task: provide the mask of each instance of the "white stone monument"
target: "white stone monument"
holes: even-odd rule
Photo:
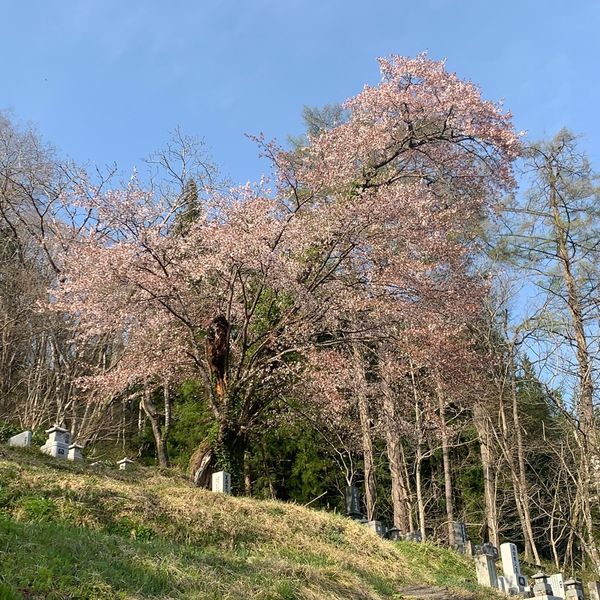
[[[71,461],[79,461],[77,462],[84,461],[83,456],[81,451],[83,450],[84,446],[75,443],[70,445],[68,449],[68,454],[67,458]]]
[[[550,576],[550,583],[552,590],[553,595],[560,598],[565,599],[564,581],[562,573],[557,573]]]
[[[32,440],[32,432],[28,430],[13,436],[9,440],[9,446],[14,447],[30,447]]]
[[[58,458],[67,459],[71,435],[68,430],[58,426],[54,426],[46,431],[48,438],[45,443],[40,449],[43,452],[51,456]]]
[[[129,469],[131,465],[135,464],[133,460],[129,459],[130,458],[126,457],[116,462],[117,463],[119,470],[125,470]]]
[[[510,594],[520,594],[524,593],[527,586],[527,580],[521,571],[517,548],[515,544],[509,543],[504,543],[500,545],[500,552],[504,577],[507,585],[507,592]]]
[[[495,563],[492,557],[486,554],[481,554],[474,557],[478,584],[486,587],[497,588],[498,586],[498,577]]]
[[[212,474],[212,479],[211,483],[213,492],[218,492],[226,494],[231,494],[231,475],[227,472],[223,471],[219,471]]]
[[[588,584],[589,594],[590,600],[600,600],[600,581],[589,581]]]

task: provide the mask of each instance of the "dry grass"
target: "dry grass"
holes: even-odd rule
[[[0,460],[0,561],[13,567],[3,576],[5,585],[28,598],[158,598],[341,599],[370,600],[401,597],[400,591],[405,584],[442,584],[473,589],[474,569],[465,559],[434,546],[383,541],[361,525],[343,517],[281,502],[229,497],[194,488],[181,476],[140,467],[128,472],[62,463],[35,453],[3,449]]]

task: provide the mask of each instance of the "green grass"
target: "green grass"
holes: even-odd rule
[[[459,597],[493,597],[493,592],[476,587],[473,565],[466,559],[434,545],[384,541],[362,526],[341,516],[308,509],[293,504],[229,497],[193,488],[178,474],[142,467],[129,472],[106,469],[98,471],[86,466],[57,461],[36,452],[0,449],[0,600],[77,600],[179,598],[193,599],[372,600],[400,598],[403,585],[430,584],[452,588]]]

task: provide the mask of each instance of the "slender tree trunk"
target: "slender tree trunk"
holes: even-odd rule
[[[591,458],[597,450],[595,442],[597,435],[594,415],[592,369],[583,315],[583,308],[579,290],[574,273],[573,260],[568,247],[568,229],[561,216],[559,204],[559,194],[557,186],[557,175],[552,164],[548,164],[549,201],[552,212],[554,232],[557,244],[557,252],[567,292],[567,304],[573,330],[576,349],[577,367],[580,387],[577,411],[579,420],[579,431],[575,430],[575,436],[580,448],[580,463],[578,471],[583,522],[585,527],[586,551],[597,574],[600,574],[600,552],[594,533],[591,502],[593,486]]]
[[[484,481],[485,531],[482,535],[483,541],[488,541],[498,548],[499,546],[496,495],[496,479],[493,466],[493,447],[491,441],[491,437],[489,428],[490,424],[483,406],[477,404],[475,407],[475,425],[477,429],[480,447],[480,452]]]
[[[416,443],[415,466],[415,482],[419,528],[423,542],[426,538],[426,519],[422,480],[422,470],[423,454],[422,450],[423,440],[423,431],[422,412],[418,393],[417,384],[412,363],[410,365],[410,372],[414,403],[415,415]]]
[[[533,532],[530,511],[530,506],[529,491],[527,482],[525,460],[525,454],[516,385],[515,347],[513,342],[510,347],[509,354],[510,383],[512,406],[512,415],[516,445],[517,467],[516,477],[514,481],[516,485],[515,492],[521,508],[523,530],[525,542],[525,558],[531,562],[532,557],[536,564],[540,564],[540,560]]]
[[[170,463],[168,455],[166,441],[160,423],[160,416],[152,399],[150,390],[145,390],[141,401],[141,405],[150,422],[155,442],[158,463],[160,467],[169,467]]]
[[[438,406],[440,422],[440,430],[442,445],[444,480],[446,511],[448,538],[448,542],[451,549],[456,544],[454,528],[454,509],[452,485],[451,470],[449,451],[449,433],[445,416],[445,404],[443,392],[438,383],[436,392],[438,399]]]
[[[371,433],[371,421],[369,411],[369,405],[367,393],[367,385],[364,367],[363,356],[357,344],[353,345],[353,354],[355,381],[355,391],[360,422],[364,467],[366,516],[368,520],[375,520],[376,491],[374,449]]]

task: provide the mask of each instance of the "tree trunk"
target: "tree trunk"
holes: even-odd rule
[[[512,413],[516,445],[517,467],[517,488],[516,492],[520,502],[522,511],[525,542],[525,559],[531,561],[532,557],[536,564],[540,564],[540,560],[533,532],[530,511],[529,493],[526,473],[525,458],[525,454],[516,386],[515,344],[511,343],[509,351],[509,362],[511,390],[512,409]]]
[[[580,463],[578,471],[579,485],[583,522],[585,527],[586,551],[596,572],[600,576],[600,550],[595,539],[591,503],[593,483],[590,459],[596,451],[595,440],[597,435],[594,414],[592,370],[583,314],[583,306],[574,273],[573,259],[568,246],[568,230],[561,216],[559,204],[559,194],[557,186],[557,175],[554,170],[554,165],[548,163],[549,201],[552,212],[554,232],[557,244],[557,252],[567,292],[567,304],[573,330],[576,349],[577,368],[580,387],[577,414],[579,421],[579,431],[575,430],[575,436],[580,448]]]
[[[167,450],[166,439],[161,428],[160,421],[160,416],[152,399],[151,392],[145,389],[141,402],[142,409],[150,421],[155,443],[158,463],[160,467],[169,467],[170,463]]]
[[[396,423],[396,414],[394,401],[391,388],[383,377],[383,400],[384,424],[387,452],[391,477],[391,490],[393,509],[393,519],[394,527],[398,528],[403,534],[410,530],[408,513],[409,509],[408,495],[404,479],[404,458],[401,446],[401,441],[397,432]]]
[[[237,495],[243,494],[245,489],[245,479],[244,460],[247,447],[247,439],[237,424],[226,420],[222,420],[219,426],[218,434],[214,446],[215,464],[217,470],[222,470],[230,473],[231,477],[232,494]]]
[[[367,392],[367,383],[364,369],[363,356],[357,344],[353,345],[353,356],[355,379],[355,391],[360,422],[364,468],[365,493],[366,515],[369,521],[375,519],[376,491],[374,449],[371,433],[371,421],[369,411],[369,406]]]
[[[443,393],[439,384],[436,391],[438,398],[438,406],[440,422],[440,429],[442,445],[444,479],[446,510],[448,538],[449,545],[452,549],[456,544],[454,528],[454,508],[452,487],[451,470],[449,451],[449,434],[445,417],[445,405]]]
[[[499,548],[498,524],[497,517],[496,494],[496,479],[493,466],[493,447],[491,442],[490,427],[489,420],[482,405],[477,404],[475,407],[475,424],[478,434],[483,475],[484,482],[485,530],[482,534],[482,538],[484,542],[488,541]]]

